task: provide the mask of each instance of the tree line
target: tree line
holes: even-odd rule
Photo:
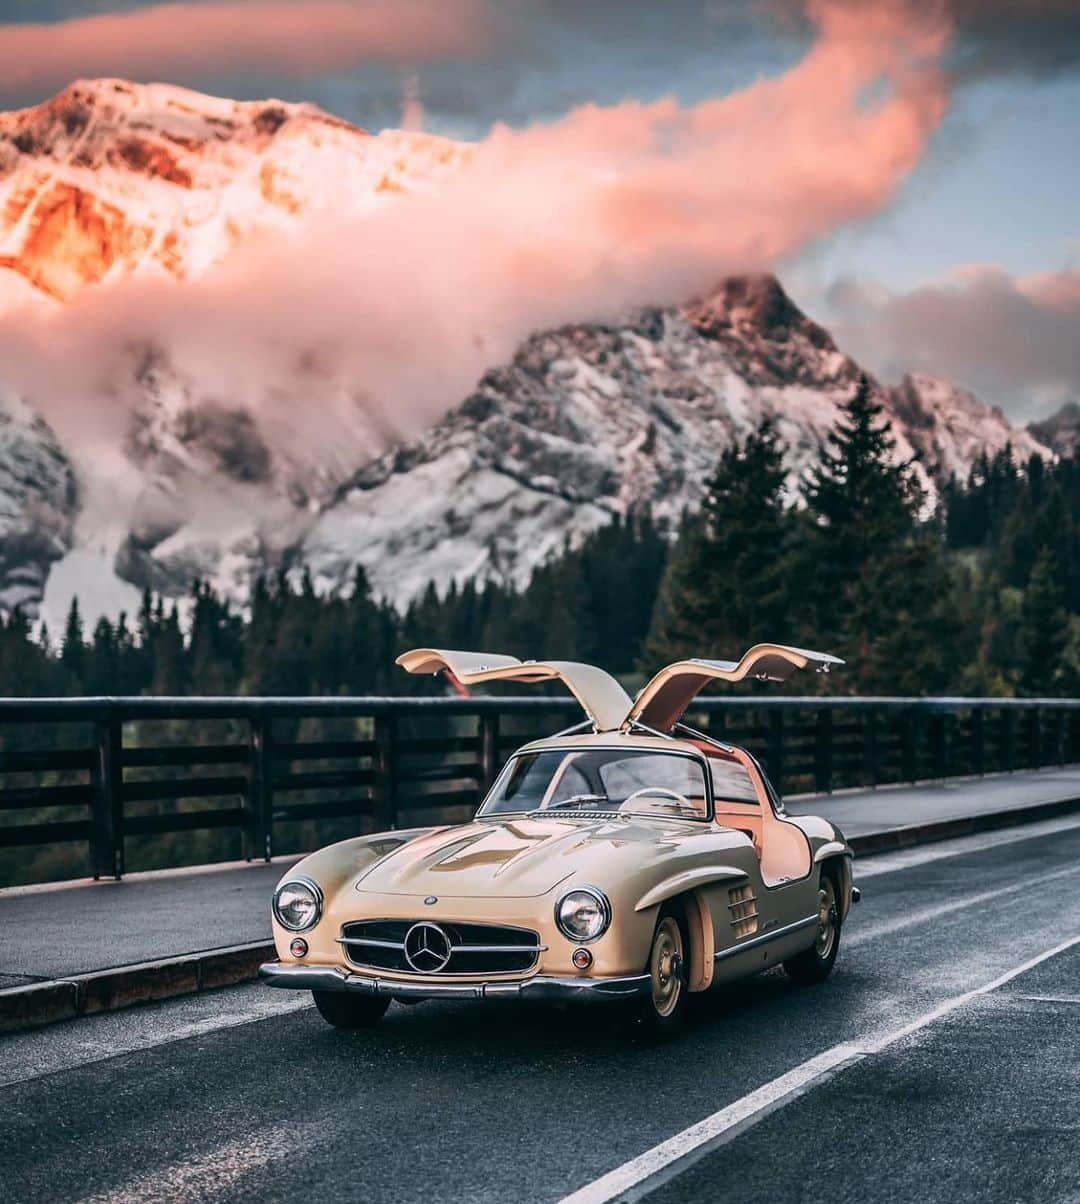
[[[759,640],[778,640],[837,653],[848,662],[829,690],[867,694],[1069,695],[1080,689],[1080,471],[1076,458],[1016,464],[1010,449],[977,458],[966,478],[945,481],[930,507],[913,464],[898,463],[887,419],[865,381],[842,411],[817,463],[801,482],[795,505],[789,496],[782,441],[771,418],[722,453],[699,510],[686,514],[673,532],[644,509],[618,518],[537,568],[525,587],[469,581],[441,593],[433,583],[402,613],[376,597],[362,567],[346,591],[318,595],[307,573],[256,581],[248,607],[235,610],[205,582],[196,582],[184,608],[146,593],[138,615],[100,619],[87,631],[76,599],[59,638],[34,628],[18,609],[0,621],[0,690],[11,697],[98,694],[398,694],[444,688],[441,683],[407,677],[392,664],[398,651],[418,645],[487,649],[528,657],[584,660],[605,666],[632,687],[665,662],[690,656],[731,658]]]

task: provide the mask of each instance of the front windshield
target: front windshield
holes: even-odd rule
[[[708,819],[706,787],[700,763],[695,757],[643,750],[581,748],[520,753],[510,760],[477,814],[481,816],[538,811],[616,811],[628,814],[648,814],[699,819]]]

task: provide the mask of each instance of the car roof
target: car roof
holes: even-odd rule
[[[700,757],[704,750],[692,741],[623,732],[601,732],[558,735],[532,741],[520,747],[516,752],[600,748],[623,748],[668,753],[692,754]],[[723,751],[717,747],[713,755],[723,755]]]

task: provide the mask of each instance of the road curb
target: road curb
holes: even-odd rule
[[[255,979],[259,964],[276,956],[272,941],[259,941],[224,948],[141,963],[0,990],[0,1033],[9,1033],[52,1023],[235,984]]]
[[[259,941],[0,990],[0,1033],[7,1033],[254,980],[260,963],[276,957],[272,941]],[[886,830],[848,839],[856,855],[866,856],[966,835],[1030,823],[1080,811],[1080,796],[1046,803]]]
[[[849,837],[848,842],[857,856],[865,856],[972,834],[1023,825],[1072,813],[1080,809],[1080,797],[1071,797],[1023,807],[936,821]]]

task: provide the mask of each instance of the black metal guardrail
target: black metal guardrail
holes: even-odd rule
[[[526,698],[117,698],[0,700],[0,850],[82,842],[94,877],[122,877],[127,842],[163,834],[223,829],[239,834],[242,857],[269,860],[294,824],[317,824],[304,830],[312,838],[377,830],[467,819],[509,751],[581,717],[574,700],[545,696]],[[1080,700],[1074,699],[737,697],[697,700],[687,720],[716,737],[745,746],[761,759],[781,794],[1018,770],[1080,761]]]

